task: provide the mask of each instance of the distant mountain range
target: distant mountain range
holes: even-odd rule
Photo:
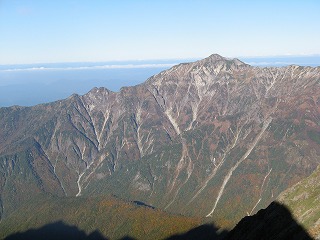
[[[237,59],[228,59],[215,54],[205,59],[190,63],[180,64],[149,78],[145,83],[132,87],[124,87],[117,93],[104,88],[95,88],[83,96],[74,94],[67,99],[31,107],[15,107],[0,108],[0,183],[1,217],[5,221],[19,206],[34,200],[38,194],[46,196],[77,199],[112,194],[123,199],[140,202],[172,214],[180,214],[191,217],[204,218],[220,227],[231,228],[244,216],[253,215],[260,209],[266,207],[284,191],[315,171],[320,162],[320,67],[305,67],[293,65],[284,67],[253,67]]]

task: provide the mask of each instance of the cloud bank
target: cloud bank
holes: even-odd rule
[[[72,67],[36,67],[16,68],[12,68],[4,69],[0,70],[0,72],[12,72],[33,71],[61,71],[82,70],[93,70],[114,69],[125,69],[146,68],[162,68],[171,67],[179,63],[165,63],[163,64],[123,64],[115,65],[117,64],[110,65],[106,65],[88,66],[84,66],[76,67],[78,66]]]

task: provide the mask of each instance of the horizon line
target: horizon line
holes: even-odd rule
[[[64,64],[85,63],[101,63],[122,62],[133,62],[154,61],[173,61],[194,60],[198,60],[203,59],[208,57],[212,54],[209,55],[204,57],[203,56],[199,57],[176,58],[157,58],[135,59],[121,59],[107,60],[103,60],[81,61],[83,60],[75,61],[51,61],[53,62],[47,61],[40,62],[22,63],[0,63],[0,66],[4,66],[25,65],[48,64]],[[226,56],[216,53],[212,53],[217,54],[223,57],[228,58],[233,58],[231,59],[238,58],[238,59],[245,58],[283,58],[304,57],[320,57],[320,53],[308,54],[292,54],[270,55],[256,55],[240,56],[230,55]]]

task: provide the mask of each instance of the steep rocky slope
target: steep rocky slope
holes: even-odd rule
[[[316,239],[320,239],[320,165],[315,172],[307,178],[301,181],[285,191],[279,196],[279,201],[287,206],[299,223],[301,223],[304,228],[307,229],[311,236]]]
[[[126,87],[115,93],[103,88],[95,88],[83,96],[73,95],[68,99],[32,107],[0,108],[0,191],[2,217],[6,216],[22,202],[32,198],[34,193],[49,193],[59,196],[81,196],[111,193],[126,199],[141,201],[170,212],[207,217],[224,226],[231,226],[246,215],[252,215],[259,209],[265,207],[284,190],[310,174],[320,164],[320,68],[290,66],[279,68],[263,68],[253,67],[236,59],[230,60],[216,54],[205,59],[192,63],[181,64],[150,78],[143,84],[133,87]]]
[[[277,201],[272,203],[265,209],[261,210],[256,214],[254,216],[246,217],[240,221],[237,225],[228,235],[224,240],[241,239],[273,239],[320,239],[320,165],[310,176],[304,179],[290,188],[281,193]]]

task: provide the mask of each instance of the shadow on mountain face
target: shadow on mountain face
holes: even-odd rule
[[[38,229],[32,229],[22,233],[16,233],[9,236],[4,239],[7,240],[52,240],[62,239],[92,240],[107,240],[99,231],[95,231],[88,235],[83,231],[79,230],[77,227],[73,226],[67,225],[61,221],[59,221],[54,223],[48,224]]]
[[[223,240],[237,240],[241,239],[250,240],[257,240],[255,239],[264,240],[313,240],[310,236],[302,226],[298,224],[287,207],[277,202],[272,202],[267,208],[261,210],[256,214],[252,216],[244,217],[228,235]]]
[[[133,203],[139,206],[142,206],[147,207],[153,209],[154,209],[156,208],[152,206],[140,201],[133,201]]]
[[[121,240],[136,240],[136,239],[129,236],[126,236],[120,239]]]
[[[9,236],[4,239],[7,240],[58,240],[56,239],[63,240],[67,239],[69,240],[73,239],[78,240],[108,240],[100,232],[96,231],[88,235],[83,231],[79,229],[75,226],[71,226],[66,224],[60,221],[54,223],[48,224],[38,229],[32,229],[22,233],[16,233]],[[202,240],[217,240],[222,238],[226,232],[220,233],[222,234],[217,234],[218,229],[214,225],[210,224],[206,224],[195,228],[183,234],[179,235],[175,235],[168,238],[165,240],[191,240],[195,239]],[[125,236],[119,240],[138,240],[129,236]]]
[[[171,236],[165,240],[195,240],[193,239],[202,240],[218,240],[223,239],[223,238],[228,232],[225,230],[219,233],[219,229],[217,228],[212,224],[206,224],[195,228],[183,234]]]
[[[202,225],[182,234],[174,235],[164,240],[167,240],[241,240],[312,240],[312,239],[302,226],[297,223],[288,209],[283,205],[273,201],[266,209],[262,209],[257,214],[243,218],[236,226],[234,229],[229,232],[225,230],[223,231],[220,230],[212,224],[208,224]],[[61,221],[50,224],[48,224],[38,229],[32,229],[22,233],[15,233],[4,239],[9,240],[36,240],[40,239],[47,240],[66,239],[89,240],[107,240],[98,230],[88,235],[83,231],[74,226],[67,225]],[[135,240],[135,239],[127,235],[120,240]]]

